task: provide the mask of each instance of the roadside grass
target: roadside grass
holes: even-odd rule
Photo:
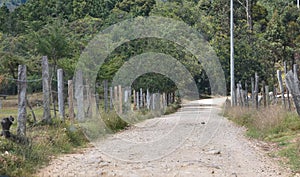
[[[115,110],[111,110],[107,112],[106,112],[102,109],[98,110],[100,111],[100,116],[91,118],[87,121],[79,123],[87,137],[91,141],[102,138],[109,134],[115,133],[124,129],[139,122],[156,117],[160,117],[162,114],[165,115],[171,114],[177,111],[180,107],[180,105],[176,103],[172,104],[171,104],[163,111],[150,111],[144,108],[139,109],[141,110],[130,111],[126,114],[122,114],[122,117],[119,116]]]
[[[272,105],[269,107],[258,110],[250,108],[234,107],[226,107],[224,115],[237,124],[246,127],[247,129],[246,135],[249,137],[264,141],[270,144],[275,144],[276,148],[271,148],[275,151],[268,153],[271,155],[277,157],[281,157],[281,162],[288,165],[294,172],[300,172],[300,117],[296,113],[287,111],[280,106]]]
[[[7,175],[11,177],[18,176],[32,176],[41,166],[45,165],[50,161],[53,156],[64,153],[71,153],[77,148],[86,146],[88,142],[84,135],[78,126],[74,125],[67,121],[63,122],[57,119],[53,119],[53,123],[50,125],[38,125],[31,127],[29,126],[27,129],[27,136],[30,140],[29,145],[25,145],[17,144],[13,142],[2,137],[0,140],[0,175]],[[12,133],[16,134],[15,133],[15,125],[12,129]]]
[[[6,175],[12,177],[26,176],[27,177],[33,176],[37,171],[48,164],[55,156],[66,153],[76,152],[78,148],[82,148],[87,147],[90,141],[99,138],[99,135],[111,134],[124,129],[132,124],[161,115],[161,112],[155,112],[144,109],[139,110],[127,115],[121,119],[115,111],[111,111],[106,114],[101,107],[100,111],[101,119],[96,119],[92,118],[83,123],[72,121],[67,119],[63,122],[57,118],[52,119],[52,124],[48,125],[42,124],[40,121],[43,114],[43,108],[38,104],[34,104],[36,102],[40,103],[39,96],[31,96],[31,98],[35,98],[31,102],[35,114],[37,118],[37,123],[34,122],[31,112],[28,108],[27,113],[27,136],[30,140],[29,145],[23,145],[15,143],[0,136],[0,175]],[[17,116],[18,110],[16,104],[16,98],[15,97],[8,97],[8,99],[3,101],[2,107],[0,110],[0,118],[8,117],[11,115],[15,117],[15,121],[11,128],[11,133],[16,134],[17,124]],[[170,114],[177,111],[176,110],[180,107],[179,104],[172,104],[165,110],[164,114]]]

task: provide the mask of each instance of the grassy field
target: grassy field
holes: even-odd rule
[[[295,173],[300,171],[300,117],[294,112],[290,112],[284,109],[280,106],[276,106],[272,105],[272,106],[258,110],[250,108],[232,107],[234,108],[228,107],[225,111],[225,116],[239,125],[246,127],[247,129],[246,136],[257,139],[264,142],[264,149],[267,149],[270,156],[273,157],[279,158],[282,164],[287,166],[291,168]]]

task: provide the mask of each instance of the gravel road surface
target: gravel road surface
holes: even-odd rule
[[[105,139],[98,142],[94,142],[93,146],[75,154],[70,154],[57,157],[46,167],[42,169],[37,175],[42,177],[59,177],[83,176],[90,177],[103,176],[146,177],[150,176],[157,177],[186,177],[198,176],[208,177],[212,176],[221,177],[236,176],[241,177],[291,176],[288,170],[281,168],[276,160],[269,157],[266,154],[255,142],[250,140],[244,136],[244,129],[235,125],[222,116],[222,110],[220,106],[226,100],[223,98],[211,99],[199,100],[186,103],[177,113],[147,120],[132,126],[128,129],[110,136]]]

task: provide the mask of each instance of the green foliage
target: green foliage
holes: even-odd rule
[[[67,77],[71,78],[77,60],[87,44],[97,33],[109,26],[123,20],[140,16],[162,16],[184,21],[193,28],[197,29],[212,46],[217,54],[224,70],[228,88],[229,88],[229,63],[230,58],[229,51],[229,28],[229,1],[215,0],[202,0],[198,1],[190,0],[185,1],[179,0],[164,1],[146,0],[54,0],[36,0],[22,1],[13,0],[4,2],[19,5],[14,11],[9,11],[4,5],[0,9],[0,46],[0,55],[1,59],[0,68],[0,74],[8,75],[12,78],[16,78],[16,69],[18,64],[26,63],[33,75],[37,75],[37,64],[40,60],[41,55],[48,55],[54,66],[66,69]],[[275,71],[282,66],[283,61],[288,61],[289,65],[298,62],[300,54],[300,32],[299,14],[294,2],[286,2],[279,0],[272,1],[260,0],[248,0],[249,7],[247,10],[246,1],[240,1],[234,2],[235,44],[235,66],[236,80],[249,81],[256,71],[261,78],[266,81],[270,88],[276,83]],[[111,54],[99,74],[99,80],[107,79],[111,80],[118,69],[125,61],[134,56],[146,52],[158,52],[165,53],[181,61],[191,72],[201,91],[209,90],[209,82],[204,70],[190,54],[185,53],[181,47],[166,41],[158,39],[139,39],[122,45]],[[148,79],[147,84],[149,85],[152,79]],[[162,79],[160,83],[166,81]]]
[[[115,7],[121,10],[126,12],[131,13],[135,16],[148,16],[154,6],[156,2],[155,0],[121,0],[121,1],[117,3]]]
[[[104,113],[104,111],[101,115],[101,118],[104,122],[107,128],[113,131],[114,132],[120,131],[121,130],[128,126],[128,124],[123,120],[119,117],[117,113],[113,111],[114,112]]]

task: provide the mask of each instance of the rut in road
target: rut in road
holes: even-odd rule
[[[83,153],[65,155],[53,160],[49,166],[41,170],[37,176],[85,176],[89,177],[98,176],[123,176],[127,177],[154,176],[190,176],[247,176],[251,177],[256,176],[289,176],[287,170],[282,168],[272,159],[267,156],[253,143],[243,136],[245,130],[236,126],[223,117],[220,105],[224,102],[223,98],[194,101],[184,105],[177,113],[148,120],[137,124],[129,129],[111,136],[101,141],[93,143],[94,147],[86,149]]]

